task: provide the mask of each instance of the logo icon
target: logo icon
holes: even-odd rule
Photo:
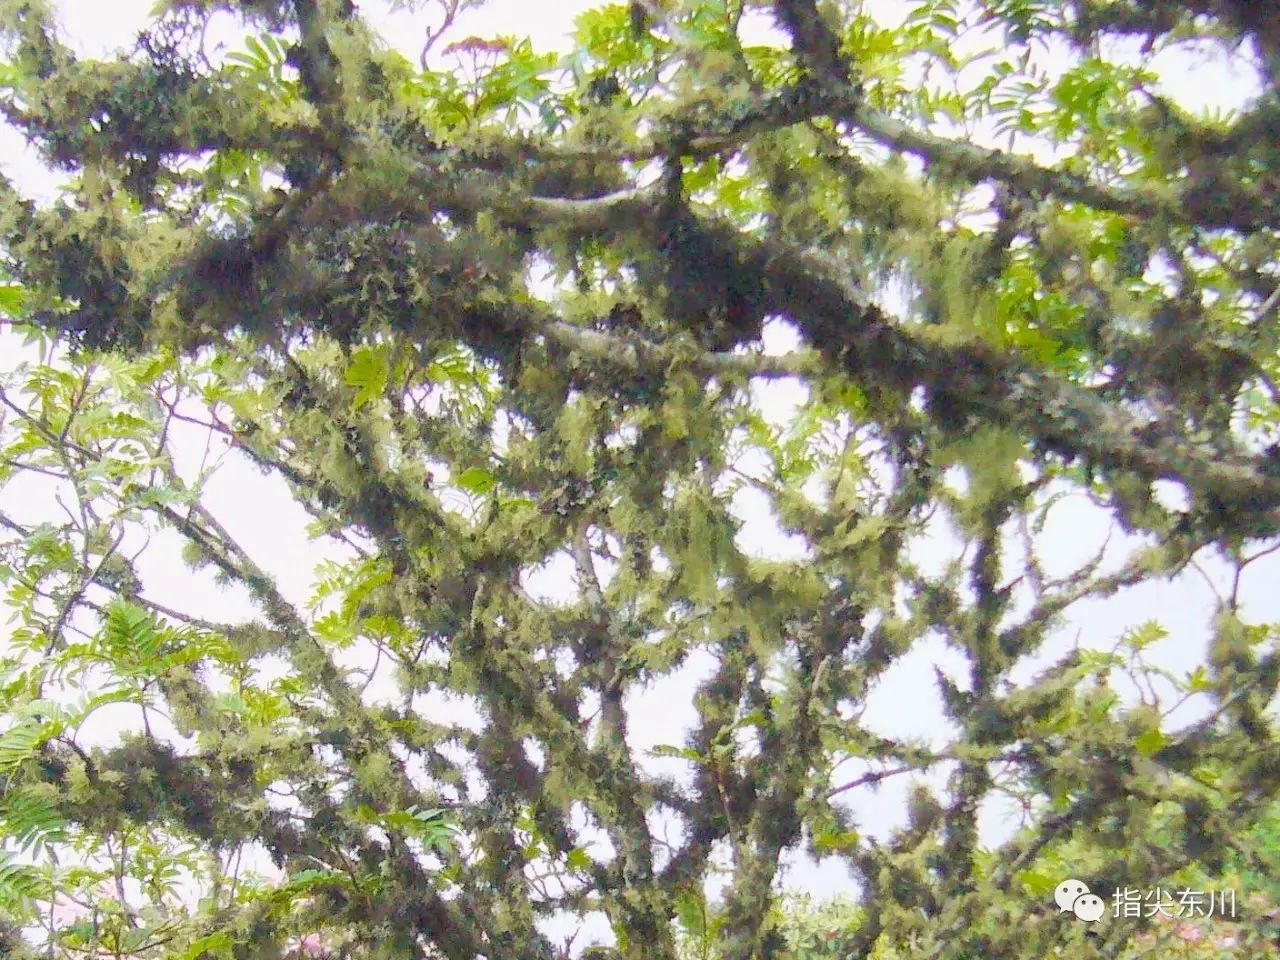
[[[1054,892],[1054,899],[1061,912],[1073,912],[1078,919],[1092,924],[1101,918],[1105,909],[1103,900],[1090,892],[1086,884],[1074,878],[1068,878],[1057,885]]]

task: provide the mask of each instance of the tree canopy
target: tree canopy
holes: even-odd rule
[[[1044,958],[1140,952],[1153,933],[1143,917],[1086,924],[1052,906],[1054,886],[1071,875],[1108,900],[1120,888],[1239,886],[1242,911],[1217,955],[1272,956],[1278,745],[1269,713],[1280,672],[1276,627],[1244,615],[1239,575],[1275,546],[1279,515],[1280,19],[1249,0],[911,0],[892,16],[852,0],[638,0],[583,12],[568,55],[447,30],[470,0],[407,3],[442,19],[418,60],[395,50],[351,0],[164,0],[132,48],[107,61],[79,57],[58,33],[47,0],[0,0],[0,110],[67,182],[51,203],[0,180],[1,309],[27,344],[0,373],[0,485],[37,484],[63,508],[51,516],[0,503],[0,576],[14,620],[1,658],[1,949],[16,957],[259,960],[324,955],[365,960],[554,960],[571,952],[543,923],[604,915],[613,938],[590,949],[629,960],[781,957]],[[207,462],[188,470],[173,447],[177,432],[200,431],[280,479],[346,559],[320,569],[314,608],[297,605],[206,502]],[[1143,659],[1164,634],[1159,612],[1113,647],[1090,642],[1027,672],[1078,605],[1186,571],[1212,556],[1236,581],[1203,628],[1203,663],[1184,676]],[[867,698],[893,666],[930,639],[960,653],[966,666],[903,698],[939,696],[952,727],[944,747],[880,733],[862,719]],[[253,597],[255,619],[219,623],[157,597],[137,570],[146,535],[178,535],[191,568]],[[815,934],[779,899],[779,864],[799,851],[844,865],[862,891],[847,920]],[[1162,91],[1156,61],[1214,55],[1257,78],[1259,92],[1238,109],[1197,113]],[[636,750],[636,695],[701,658],[709,663],[685,742]],[[1062,571],[1044,525],[1066,495],[1084,495],[1113,518],[1124,546]],[[863,834],[846,801],[891,777],[914,777],[906,826],[886,842]],[[785,560],[746,547],[732,502],[745,490],[802,549]],[[979,814],[995,796],[1021,804],[1025,826],[996,848],[982,842]],[[126,705],[138,724],[108,747],[77,742],[106,708]],[[570,573],[569,599],[539,597],[528,576],[554,563]],[[440,693],[474,706],[483,722],[444,721],[419,706]],[[803,402],[782,424],[764,408],[777,383],[803,386]],[[206,31],[230,17],[242,36],[230,53],[210,49]],[[942,529],[958,546],[942,564],[922,560]],[[250,850],[267,851],[280,875],[239,868]],[[375,670],[394,675],[396,696],[370,693]]]

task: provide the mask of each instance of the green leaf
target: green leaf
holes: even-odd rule
[[[82,946],[92,943],[99,930],[92,919],[79,919],[59,929],[60,939],[69,944]]]
[[[1204,665],[1200,665],[1188,673],[1185,682],[1185,688],[1188,692],[1195,693],[1211,690],[1213,686],[1212,681],[1206,668]]]
[[[492,490],[496,484],[496,479],[490,472],[481,468],[473,467],[461,472],[456,479],[456,484],[465,490],[473,494],[480,495],[486,494]]]
[[[672,757],[689,760],[699,764],[705,762],[705,758],[694,749],[678,747],[671,745],[663,744],[655,746],[648,751],[651,756],[658,757]]]
[[[8,789],[0,800],[0,822],[3,826],[3,832],[16,842],[20,850],[38,856],[48,844],[63,842],[67,837],[66,828],[67,822],[59,811],[55,795],[42,786],[21,786]]]
[[[362,348],[354,352],[352,359],[345,372],[344,381],[347,385],[357,389],[352,401],[353,409],[359,409],[383,394],[389,382],[390,370],[387,358],[384,351],[367,348]]]
[[[169,486],[158,485],[145,488],[136,495],[134,502],[159,506],[179,506],[188,505],[197,501],[200,495],[199,491],[194,489],[179,489]]]
[[[418,809],[416,806],[407,811],[411,818],[410,828],[406,832],[415,835],[429,847],[441,850],[448,850],[453,842],[456,829],[449,819],[449,812],[443,808]]]
[[[699,892],[691,891],[684,891],[676,900],[676,917],[682,929],[687,936],[698,941],[704,940],[707,932],[706,913],[706,902]]]
[[[0,737],[0,773],[10,773],[37,755],[44,743],[54,735],[50,725],[34,720],[28,720],[19,723],[5,731]]]
[[[148,612],[142,608],[123,600],[117,600],[108,607],[105,626],[104,640],[110,652],[124,661],[132,663],[146,663],[154,659],[163,638]]]
[[[1123,642],[1131,649],[1138,651],[1142,650],[1167,637],[1169,632],[1158,622],[1154,620],[1149,620],[1126,631],[1123,636]]]
[[[850,849],[857,845],[860,839],[860,834],[854,831],[844,831],[829,829],[815,833],[813,840],[813,845],[816,850],[823,853],[834,853]]]
[[[26,299],[26,290],[21,284],[8,283],[0,285],[0,312],[14,318],[21,316]]]
[[[1157,752],[1166,744],[1168,738],[1157,728],[1151,728],[1138,735],[1135,740],[1135,747],[1142,756],[1151,756]]]
[[[287,882],[271,891],[270,898],[277,902],[286,902],[321,886],[332,884],[346,885],[350,884],[350,877],[340,871],[327,869],[304,869],[292,874]]]
[[[1043,870],[1035,869],[1028,869],[1019,873],[1018,877],[1029,897],[1038,900],[1043,900],[1052,893],[1062,878],[1056,874],[1052,875]]]
[[[0,851],[0,905],[16,912],[29,913],[31,901],[46,898],[50,889],[50,883],[44,872],[40,868],[14,862],[10,854]]]
[[[244,698],[232,692],[216,694],[211,701],[212,705],[219,711],[238,715],[247,712],[248,706]]]
[[[14,87],[21,83],[23,79],[23,72],[14,64],[7,62],[0,62],[0,87]]]
[[[231,934],[225,931],[219,931],[199,938],[191,943],[180,955],[180,960],[206,960],[211,955],[215,956],[228,954],[234,943]]]

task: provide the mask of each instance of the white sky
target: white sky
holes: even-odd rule
[[[329,546],[309,541],[303,531],[308,518],[276,477],[266,477],[234,453],[207,487],[206,504],[257,561],[276,576],[286,596],[302,606],[311,593],[313,567],[323,556],[337,556]],[[1210,564],[1202,575],[1194,570],[1172,582],[1153,582],[1121,593],[1111,601],[1080,603],[1066,628],[1036,658],[1038,665],[1055,660],[1074,643],[1109,648],[1127,627],[1157,616],[1171,633],[1152,653],[1151,660],[1182,671],[1202,661],[1209,619],[1217,602],[1207,580],[1224,590],[1226,573]],[[872,695],[864,721],[885,733],[935,739],[944,733],[933,674],[935,662],[958,674],[964,660],[938,642],[923,643],[888,672]],[[155,537],[140,566],[148,596],[194,614],[225,621],[253,617],[254,611],[240,591],[217,588],[201,575],[189,573],[180,559],[177,537],[166,534]],[[508,34],[530,36],[540,49],[563,49],[577,13],[593,5],[579,0],[545,3],[493,0],[481,10],[466,14],[452,36]],[[146,0],[59,0],[57,6],[66,37],[83,56],[103,56],[132,43],[152,4]],[[660,744],[680,744],[695,714],[689,704],[693,686],[706,675],[708,661],[697,659],[689,669],[633,698],[633,746],[641,750]],[[1257,89],[1252,75],[1217,55],[1166,56],[1164,75],[1168,94],[1196,109],[1239,104]],[[1049,564],[1063,572],[1095,553],[1111,527],[1107,515],[1075,496],[1056,509],[1043,537]],[[845,795],[865,833],[881,835],[902,821],[907,780],[888,779],[877,794],[863,790]],[[0,169],[30,194],[49,197],[58,185],[12,129],[0,128]],[[378,3],[361,3],[361,10],[415,62],[430,12],[386,14]],[[1280,599],[1271,587],[1280,569],[1277,563],[1257,562],[1243,576],[1247,615],[1253,620],[1280,620]],[[753,552],[785,557],[795,552],[756,503],[740,502],[744,524],[740,542]],[[819,866],[801,859],[787,872],[787,886],[823,895],[854,889],[845,869],[832,861]],[[52,508],[43,485],[29,478],[0,492],[0,501],[24,516]],[[771,418],[781,421],[804,399],[803,386],[783,381],[759,389],[760,402]],[[552,565],[530,587],[553,597],[572,592],[568,569]],[[94,739],[110,739],[124,725],[136,726],[136,709],[121,707],[110,717],[100,713]],[[1010,831],[1009,813],[994,806],[983,814],[983,836],[992,843]],[[203,454],[204,437],[189,429],[175,437],[190,466]],[[782,351],[795,340],[785,326],[773,323],[768,332],[768,348]],[[940,536],[934,556],[921,559],[939,565],[950,552],[946,536]],[[1114,533],[1111,554],[1119,558],[1123,538]],[[0,352],[13,343],[12,335],[0,335]],[[892,11],[897,5],[886,1],[871,6]],[[580,945],[602,931],[590,930],[579,941]],[[457,710],[456,705],[436,704],[433,709]]]

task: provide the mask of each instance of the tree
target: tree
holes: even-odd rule
[[[1264,5],[1235,0],[912,1],[895,27],[850,2],[681,0],[600,6],[581,16],[574,52],[562,61],[518,40],[453,39],[454,68],[424,68],[386,47],[349,0],[167,0],[132,50],[112,61],[80,60],[57,38],[45,0],[3,0],[5,114],[69,180],[61,199],[44,206],[0,185],[0,236],[9,275],[0,303],[30,348],[4,373],[1,478],[58,490],[66,512],[38,518],[6,506],[3,575],[16,620],[4,654],[3,813],[8,852],[0,877],[9,923],[50,956],[243,960],[297,956],[545,960],[566,954],[538,922],[604,912],[624,958],[806,956],[778,908],[779,859],[799,849],[844,862],[864,889],[844,957],[1110,957],[1145,933],[1138,918],[1083,925],[1049,903],[1066,869],[1104,897],[1129,884],[1174,886],[1264,870],[1280,754],[1268,717],[1279,669],[1273,626],[1246,620],[1235,590],[1213,615],[1203,666],[1184,678],[1145,666],[1142,651],[1162,635],[1158,617],[1110,651],[1079,647],[1027,682],[1020,673],[1075,605],[1218,558],[1238,573],[1275,545],[1280,479],[1276,436],[1280,38]],[[193,425],[281,479],[348,560],[324,568],[317,612],[298,607],[204,501],[208,470],[184,468],[172,437]],[[928,636],[964,652],[966,673],[936,677],[955,734],[945,750],[872,732],[858,712],[880,677]],[[261,615],[247,623],[214,622],[156,599],[136,569],[141,532],[181,536],[189,563],[250,594]],[[1157,91],[1155,56],[1208,45],[1257,70],[1263,92],[1232,114],[1197,116]],[[661,775],[632,747],[633,695],[700,655],[715,667],[696,692],[697,723]],[[1043,567],[1043,521],[1066,492],[1084,493],[1113,515],[1131,552],[1054,575]],[[941,772],[946,789],[916,783],[907,826],[889,843],[863,838],[842,800],[889,777]],[[745,488],[805,547],[800,560],[764,560],[742,547],[730,500]],[[978,812],[996,794],[1023,804],[1028,826],[996,850],[979,843]],[[785,378],[804,384],[807,399],[784,429],[762,414],[757,388]],[[357,647],[396,671],[398,698],[376,700],[340,655]],[[125,704],[139,728],[108,749],[77,741],[102,710]],[[432,690],[476,703],[483,725],[429,721],[414,704]],[[556,604],[532,595],[526,575],[554,559],[572,571],[574,599]],[[248,32],[242,49],[215,63],[202,38],[218,13],[233,14]],[[940,523],[965,547],[938,572],[918,560]],[[269,850],[280,879],[236,868],[253,848]],[[761,350],[766,322],[795,332],[794,351]],[[1179,699],[1202,704],[1200,719],[1177,726],[1168,714]],[[722,899],[705,895],[722,853],[730,864]],[[745,42],[747,23],[776,27],[780,44]],[[1270,928],[1245,916],[1249,950]],[[866,772],[832,778],[849,758]]]

